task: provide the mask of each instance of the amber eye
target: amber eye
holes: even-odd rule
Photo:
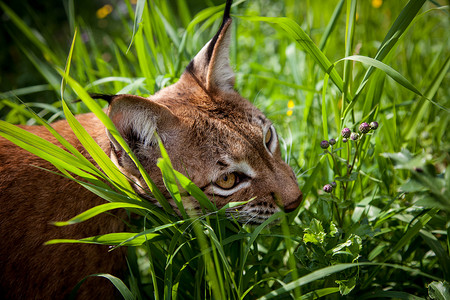
[[[270,145],[272,138],[272,132],[271,128],[269,128],[266,133],[265,138],[265,144],[268,149],[270,149]]]
[[[215,183],[216,185],[225,190],[233,188],[236,185],[238,177],[233,173],[228,173],[230,174],[225,174],[220,177]]]

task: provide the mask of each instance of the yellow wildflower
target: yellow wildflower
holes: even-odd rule
[[[286,116],[290,116],[294,113],[293,112],[292,110],[288,110],[286,114],[288,115]]]
[[[372,0],[372,6],[375,8],[380,8],[383,3],[383,0]]]
[[[96,15],[98,19],[102,19],[109,15],[112,11],[113,9],[112,5],[108,4],[104,5],[104,6],[97,10]]]
[[[295,105],[293,100],[289,100],[288,103],[288,108],[292,109]]]

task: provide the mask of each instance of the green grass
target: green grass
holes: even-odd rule
[[[210,1],[137,1],[137,7],[127,0],[114,2],[112,14],[87,25],[73,1],[66,9],[70,27],[63,43],[56,43],[52,33],[31,13],[31,18],[20,17],[4,3],[0,3],[5,16],[4,29],[30,64],[29,71],[35,75],[33,84],[3,88],[0,105],[0,134],[39,156],[54,163],[64,176],[81,179],[80,184],[110,202],[92,209],[58,226],[79,222],[121,206],[143,217],[133,225],[129,234],[119,233],[78,241],[130,246],[129,267],[131,275],[123,281],[104,274],[127,299],[205,299],[275,299],[356,298],[387,298],[413,299],[448,297],[450,274],[450,171],[449,162],[450,142],[448,136],[450,100],[449,77],[450,60],[449,41],[449,8],[441,1],[385,1],[378,8],[373,1],[235,1],[231,60],[236,73],[236,89],[262,110],[276,124],[284,157],[294,169],[305,200],[297,211],[289,215],[279,213],[257,227],[244,226],[223,217],[223,210],[200,217],[175,217],[139,198],[124,177],[77,123],[72,114],[94,111],[125,148],[113,125],[100,109],[107,104],[94,102],[86,93],[130,93],[146,96],[176,81],[191,58],[214,34],[220,24],[223,6],[216,6]],[[86,148],[100,166],[100,171],[68,144],[66,152],[15,127],[9,123],[41,124],[65,116]],[[169,157],[164,154],[159,163],[168,189],[177,201],[187,192],[200,201],[206,212],[215,208],[186,177],[172,169]],[[343,143],[340,133],[345,126],[356,132],[360,123],[376,121],[381,125],[355,142]],[[167,202],[148,177],[144,176],[155,198],[170,211]],[[320,148],[320,141],[335,138],[338,142],[326,152]],[[333,181],[338,184],[331,194],[324,193],[321,187]]]

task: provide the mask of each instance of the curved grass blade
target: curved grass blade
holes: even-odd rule
[[[174,174],[177,180],[183,188],[184,189],[201,204],[201,206],[206,208],[210,211],[215,211],[218,209],[217,208],[214,203],[213,204],[200,188],[196,186],[193,182],[181,173],[175,170],[174,169]]]
[[[11,90],[6,92],[0,93],[0,98],[7,98],[30,94],[35,93],[52,90],[51,89],[51,85],[49,84],[44,84],[40,85],[37,85],[21,88]]]
[[[319,43],[319,50],[324,51],[327,42],[338,21],[339,16],[342,10],[343,5],[345,2],[345,0],[341,0],[337,6],[336,7],[331,18]]]
[[[54,222],[53,225],[58,226],[63,226],[70,225],[82,222],[94,217],[104,212],[120,208],[130,208],[145,209],[149,209],[142,206],[143,205],[127,203],[119,202],[113,202],[111,203],[107,203],[99,205],[88,210],[74,217],[67,221]]]
[[[85,166],[84,161],[81,161],[63,149],[48,141],[21,128],[0,120],[0,135],[4,137],[22,148],[48,161],[54,165],[73,173],[91,182],[98,182],[97,178],[90,173],[98,175],[89,165]]]
[[[277,297],[298,287],[306,284],[323,278],[336,273],[343,271],[347,269],[356,267],[369,266],[390,267],[403,270],[409,272],[430,278],[436,280],[436,277],[419,271],[411,268],[399,265],[382,263],[351,263],[347,264],[339,264],[331,266],[326,267],[315,271],[298,279],[287,284],[286,285],[267,294],[257,299],[261,300],[270,299]]]
[[[403,9],[388,32],[379,48],[375,56],[375,60],[382,61],[392,49],[409,26],[425,2],[425,0],[410,0]],[[366,81],[373,71],[371,66],[367,71],[362,81],[361,85],[365,84]],[[361,88],[357,89],[360,90]]]
[[[132,236],[115,245],[114,249],[121,246],[126,245],[131,241],[135,239],[140,237],[144,237],[149,234],[151,234],[155,232],[160,231],[167,228],[171,228],[175,227],[174,230],[178,230],[177,226],[187,221],[183,220],[178,220],[180,221],[173,222],[169,222],[163,225],[151,228],[140,232],[136,234],[136,233]],[[176,231],[177,234],[180,231]]]
[[[164,183],[172,198],[175,202],[183,218],[188,219],[188,216],[184,208],[184,207],[179,189],[174,171],[174,170],[169,157],[167,153],[161,140],[158,137],[160,150],[162,158],[158,159],[157,165],[160,169],[163,176]]]
[[[394,291],[371,291],[370,294],[363,295],[360,299],[362,300],[365,299],[376,299],[387,298],[395,299],[416,300],[425,300],[426,298],[419,297],[406,292]]]
[[[110,77],[105,77],[94,81],[86,85],[84,88],[87,90],[93,87],[103,84],[113,82],[122,82],[130,84],[134,82],[134,80],[130,78],[126,77],[116,76],[108,76]]]
[[[328,73],[331,79],[341,92],[343,91],[343,81],[332,63],[328,59],[324,54],[315,44],[312,40],[295,21],[286,17],[277,18],[275,17],[247,16],[238,16],[240,19],[252,21],[260,21],[272,24],[278,25],[288,36],[296,41],[306,52],[312,56],[314,60],[325,73]]]
[[[130,157],[138,168],[151,192],[156,199],[164,208],[167,212],[172,213],[173,211],[167,201],[151,179],[137,158],[123,139],[114,124],[109,118],[103,110],[76,81],[67,75],[66,78],[67,83],[71,86],[81,99],[88,107],[100,120],[115,139]],[[123,175],[111,161],[102,150],[103,155],[99,154],[102,158],[102,162],[111,168],[114,168],[122,177]],[[128,182],[125,186],[129,185]]]
[[[366,56],[355,55],[349,56],[341,59],[337,62],[350,60],[353,61],[357,61],[366,64],[370,65],[372,67],[377,68],[383,71],[387,75],[406,88],[420,96],[423,96],[421,92],[411,83],[403,76],[399,72],[395,70],[391,67],[378,60]]]
[[[114,124],[99,105],[92,99],[81,85],[70,77],[69,73],[74,44],[76,37],[75,33],[70,52],[67,61],[65,72],[59,71],[63,77],[61,92],[63,95],[63,90],[64,82],[67,81],[72,88],[87,106],[99,119],[131,158],[138,168],[150,190],[160,204],[169,212],[173,212],[164,197],[150,178],[145,170],[127,144],[120,135]],[[103,151],[100,147],[81,125],[72,114],[63,98],[62,105],[69,124],[80,141],[97,163],[112,180],[114,185],[132,198],[135,193],[128,180],[120,171],[117,167]]]
[[[347,60],[349,60],[361,62],[375,68],[382,70],[387,75],[404,87],[413,92],[419,96],[423,97],[441,109],[450,112],[450,109],[445,107],[438,103],[430,99],[425,96],[411,83],[402,75],[397,71],[391,67],[378,60],[369,57],[357,55],[352,55],[354,56],[345,57],[336,62]],[[347,114],[350,107],[350,104],[344,113],[344,117]]]
[[[196,14],[186,29],[186,32],[190,32],[193,30],[194,26],[203,21],[208,20],[206,19],[211,20],[212,16],[216,14],[218,18],[219,17],[219,13],[223,12],[224,8],[225,8],[225,4],[222,4],[217,6],[207,8],[203,10]],[[232,7],[236,6],[246,1],[244,0],[240,0],[232,4]]]
[[[402,248],[412,240],[420,231],[435,215],[440,209],[433,208],[420,217],[417,221],[413,226],[408,228],[408,230],[404,233],[402,237],[390,251],[383,259],[384,263],[388,260]],[[369,276],[369,279],[365,282],[369,283],[370,281],[378,272],[381,269],[382,265],[381,265],[373,271]]]
[[[332,287],[328,288],[324,288],[316,290],[313,291],[305,294],[300,297],[300,300],[305,300],[316,299],[324,297],[328,295],[333,294],[339,292],[339,287]]]
[[[142,21],[142,17],[144,10],[146,2],[146,0],[137,0],[136,8],[135,13],[133,25],[133,29],[132,38],[129,45],[127,50],[126,52],[127,54],[132,45],[139,26],[139,25]]]
[[[73,289],[70,295],[70,299],[76,299],[76,294],[78,290],[85,280],[90,277],[102,277],[108,279],[119,291],[125,300],[135,300],[136,298],[133,294],[123,282],[122,280],[110,274],[104,273],[97,273],[99,274],[94,274],[87,276],[80,281]]]
[[[250,238],[246,247],[244,250],[241,260],[240,270],[239,285],[240,293],[245,292],[241,289],[246,288],[243,286],[244,272],[244,268],[247,261],[248,254],[250,253],[250,248],[263,229],[265,228],[271,223],[279,218],[284,213],[282,212],[277,212],[270,217],[257,227],[251,234]]]
[[[403,9],[388,32],[384,39],[375,56],[375,60],[381,61],[389,54],[392,49],[397,43],[403,34],[411,24],[418,12],[419,12],[425,1],[426,0],[410,0],[407,4]],[[369,78],[374,71],[373,66],[370,66],[366,73],[357,90],[352,100],[345,110],[343,117],[345,119],[348,113],[353,107],[356,103],[359,98],[361,92],[367,83]]]
[[[110,159],[103,150],[88,133],[70,111],[70,110],[65,102],[63,102],[63,107],[68,123],[81,143],[92,157],[97,162],[99,166],[111,180],[115,187],[121,190],[127,194],[135,194],[128,180],[120,171],[117,167]]]
[[[402,134],[408,139],[412,138],[416,134],[416,130],[423,118],[425,113],[428,109],[429,103],[424,101],[416,107],[412,113],[412,117],[406,125]],[[450,56],[449,56],[442,67],[433,79],[431,84],[425,93],[426,99],[432,99],[436,94],[441,84],[444,80],[450,68]]]
[[[43,244],[47,245],[64,243],[75,244],[79,243],[82,244],[88,244],[109,245],[113,246],[119,244],[126,246],[139,246],[146,242],[160,237],[160,234],[154,233],[145,234],[145,235],[136,236],[136,233],[124,232],[118,233],[112,233],[90,237],[79,239],[55,239],[48,241]]]

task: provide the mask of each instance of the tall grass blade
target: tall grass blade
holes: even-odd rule
[[[122,280],[110,274],[103,273],[99,273],[97,274],[93,274],[88,276],[84,278],[75,286],[70,295],[70,299],[76,299],[76,293],[82,284],[87,278],[92,277],[102,277],[109,280],[119,291],[124,299],[127,300],[136,300],[135,296],[128,288],[123,282]]]
[[[324,51],[325,49],[326,44],[331,34],[335,28],[342,10],[345,0],[340,0],[340,1],[336,7],[330,20],[327,26],[323,35],[322,36],[318,46],[321,51]]]
[[[125,203],[117,202],[112,203],[108,203],[99,205],[84,212],[74,217],[67,221],[54,222],[53,225],[58,226],[65,226],[83,222],[100,214],[107,211],[120,208],[131,208],[144,209],[143,205],[137,204]]]
[[[71,244],[88,244],[109,245],[114,246],[123,243],[122,245],[127,246],[139,246],[146,242],[156,239],[161,236],[160,234],[154,233],[147,234],[138,236],[138,238],[136,233],[124,232],[119,233],[113,233],[101,235],[79,239],[54,239],[46,242],[45,245],[60,244],[60,243]],[[130,241],[123,242],[127,240]]]
[[[345,37],[345,57],[350,56],[353,49],[353,43],[355,30],[356,14],[357,0],[347,1],[347,15]],[[351,71],[352,66],[350,61],[345,61],[344,63],[343,78],[344,82],[343,91],[343,99],[348,99],[349,91],[349,82]]]
[[[146,4],[146,0],[137,0],[135,11],[133,24],[133,28],[132,37],[130,43],[126,52],[127,54],[130,49],[132,45],[140,23],[142,22],[144,9]]]
[[[375,56],[375,60],[382,61],[390,52],[397,43],[402,35],[410,25],[413,20],[424,4],[425,0],[410,0],[401,12],[385,37]],[[359,98],[360,94],[367,83],[370,76],[374,72],[374,67],[370,66],[366,72],[359,86],[357,91],[354,96],[351,102],[347,107],[343,115],[344,119],[347,115],[347,114],[353,107]]]
[[[151,179],[143,167],[129,147],[123,139],[114,124],[102,109],[88,94],[78,83],[69,76],[65,79],[72,88],[77,93],[80,98],[88,107],[100,120],[115,139],[130,157],[136,165],[141,173],[148,187],[155,198],[164,208],[169,213],[173,211],[167,201]],[[90,143],[86,144],[93,147],[95,155],[98,155],[96,162],[100,164],[101,163],[116,181],[121,183],[120,187],[126,187],[126,193],[133,198],[132,194],[134,194],[128,181],[101,149],[91,138]],[[73,115],[68,111],[69,116],[73,121],[73,122],[81,132],[85,131],[77,121],[73,119]],[[81,137],[86,137],[83,133]],[[101,162],[97,161],[98,158]]]
[[[183,218],[188,219],[188,216],[184,207],[178,185],[172,164],[166,151],[161,140],[159,138],[159,146],[162,158],[158,159],[157,165],[160,169],[163,176],[164,183],[172,198],[175,202]]]
[[[403,34],[416,16],[422,7],[426,0],[410,0],[403,9],[388,32],[379,48],[375,57],[376,60],[382,61],[397,43],[399,39]],[[361,85],[365,84],[366,81],[373,72],[373,68],[371,66],[367,71],[362,81]]]
[[[277,25],[286,33],[288,37],[296,41],[306,52],[312,56],[314,60],[322,70],[326,73],[328,73],[331,79],[341,92],[343,91],[343,81],[337,72],[333,65],[323,53],[315,44],[311,39],[302,29],[296,22],[290,19],[285,17],[279,18],[271,17],[249,16],[237,16],[241,19],[251,21],[260,21],[268,23]]]
[[[39,157],[48,161],[57,167],[66,170],[79,176],[93,183],[101,184],[96,177],[90,174],[93,170],[90,165],[86,166],[75,157],[66,151],[50,142],[35,135],[25,130],[0,120],[0,135],[2,136],[24,149]]]
[[[399,265],[382,263],[350,263],[346,264],[339,264],[327,267],[314,271],[307,275],[303,276],[298,279],[287,284],[286,285],[267,294],[257,299],[261,300],[270,299],[277,297],[296,288],[304,285],[311,282],[345,270],[351,268],[366,266],[370,266],[389,267],[403,270],[431,278],[436,280],[437,278],[429,274],[424,273],[408,267]]]
[[[428,102],[423,101],[419,104],[418,104],[412,113],[412,117],[404,128],[404,130],[402,133],[405,139],[411,139],[416,133],[417,128],[423,119],[424,115],[428,109]],[[450,55],[446,60],[441,69],[437,73],[431,82],[432,83],[424,94],[424,99],[433,99],[437,92],[450,68]],[[449,109],[445,108],[443,109],[447,112],[449,112]],[[433,103],[434,101],[429,100]]]

